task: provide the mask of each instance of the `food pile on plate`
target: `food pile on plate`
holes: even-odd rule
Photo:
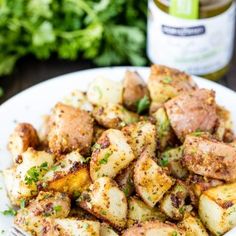
[[[86,92],[74,91],[63,100],[58,102],[44,120],[42,127],[38,131],[29,123],[19,123],[9,138],[8,147],[15,165],[4,171],[5,182],[12,205],[19,208],[14,220],[16,225],[32,235],[79,236],[153,236],[191,236],[222,235],[236,225],[236,144],[233,133],[230,112],[215,103],[215,91],[199,88],[189,75],[174,69],[153,64],[147,85],[138,73],[129,71],[125,73],[123,81],[118,82],[111,79],[116,75],[112,74],[110,79],[102,78],[95,78]]]

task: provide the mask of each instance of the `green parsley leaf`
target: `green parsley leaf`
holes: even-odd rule
[[[9,208],[9,209],[3,211],[2,214],[5,216],[15,216],[17,213],[17,211],[10,207]]]
[[[145,95],[144,97],[137,102],[137,113],[140,114],[148,109],[150,105],[150,101],[149,98]]]
[[[101,164],[107,164],[109,158],[112,154],[112,152],[107,152],[108,153],[105,153],[104,157],[98,162]]]
[[[168,154],[164,153],[163,153],[160,160],[160,164],[161,166],[166,167],[169,163],[169,158]]]
[[[20,207],[21,209],[25,208],[26,204],[26,200],[25,199],[21,199],[20,202]]]
[[[172,234],[172,236],[178,236],[179,234],[178,235],[177,231],[174,231]]]
[[[43,163],[39,166],[35,166],[30,168],[27,172],[25,178],[25,183],[29,185],[33,183],[34,183],[38,182],[39,178],[43,171],[44,172],[48,170],[48,164],[49,163],[45,162]]]
[[[55,212],[60,212],[62,210],[62,206],[60,205],[56,205],[58,206],[54,206],[53,208]]]
[[[163,83],[168,84],[172,82],[173,80],[171,77],[167,76],[163,78],[162,81]]]

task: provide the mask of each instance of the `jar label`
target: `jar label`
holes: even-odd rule
[[[226,11],[220,15],[206,19],[190,20],[177,18],[164,12],[157,7],[153,0],[149,0],[148,32],[147,39],[147,52],[150,59],[153,63],[161,64],[180,69],[192,74],[199,75],[204,75],[216,72],[229,64],[233,54],[235,17],[235,3]]]

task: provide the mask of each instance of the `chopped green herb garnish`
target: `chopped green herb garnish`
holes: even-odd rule
[[[150,101],[149,98],[145,95],[144,97],[137,102],[137,113],[140,114],[148,109],[150,105]]]
[[[107,214],[106,211],[102,210],[100,213],[103,215],[106,215]]]
[[[48,164],[49,163],[45,162],[40,165],[41,166],[36,166],[32,167],[27,171],[25,179],[25,183],[30,185],[30,184],[38,182],[40,176],[43,171],[47,171],[48,169]]]
[[[168,84],[172,82],[173,80],[171,77],[167,76],[163,78],[162,81],[163,83]]]
[[[79,198],[81,194],[82,193],[78,191],[74,191],[73,196],[75,198]]]
[[[17,211],[10,207],[9,208],[9,209],[3,211],[2,214],[5,216],[15,216],[17,213]]]
[[[169,156],[165,153],[163,153],[161,159],[160,160],[160,164],[161,166],[166,167],[169,163]]]
[[[106,164],[107,163],[109,158],[112,154],[112,152],[107,152],[104,156],[99,162],[101,164]]]
[[[175,230],[172,234],[172,236],[178,236],[178,234]]]
[[[184,205],[183,207],[179,208],[179,212],[182,214],[184,214],[185,210],[185,209]]]
[[[60,205],[56,205],[58,206],[54,206],[53,208],[55,212],[58,212],[62,210],[62,206]]]
[[[26,200],[25,199],[21,199],[20,203],[20,207],[21,209],[25,208],[26,204]]]
[[[58,167],[59,166],[55,165],[51,167],[51,170],[55,171],[55,169],[56,171]]]
[[[95,143],[92,148],[93,151],[101,148],[101,145],[97,143]]]
[[[85,229],[88,229],[89,226],[88,223],[84,223],[83,226]]]

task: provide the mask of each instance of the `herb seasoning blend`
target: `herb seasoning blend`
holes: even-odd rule
[[[150,59],[153,63],[163,64],[172,67],[180,69],[192,74],[199,75],[212,80],[217,80],[224,76],[228,69],[233,53],[235,18],[235,4],[233,0],[149,0],[149,6],[147,52]]]

